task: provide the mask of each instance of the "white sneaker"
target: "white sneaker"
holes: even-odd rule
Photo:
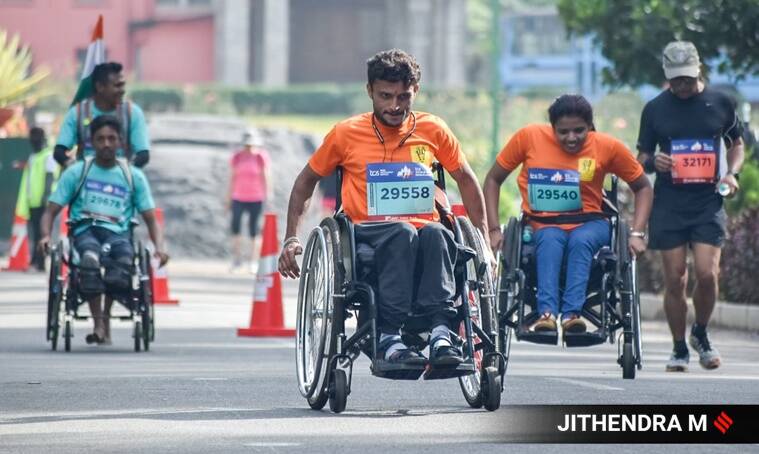
[[[673,350],[665,369],[668,372],[688,372],[689,355],[687,352],[685,356],[677,357]]]
[[[700,338],[692,334],[689,337],[689,343],[691,347],[699,353],[699,364],[705,369],[711,370],[718,368],[721,364],[721,358],[717,348],[712,347],[707,332]]]

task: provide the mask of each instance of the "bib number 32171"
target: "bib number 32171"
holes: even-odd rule
[[[673,162],[671,173],[673,184],[706,183],[710,183],[714,182],[716,178],[717,162],[717,156],[714,139],[680,139],[671,141],[671,155]]]
[[[415,218],[424,219],[432,219],[434,206],[434,179],[430,168],[421,163],[407,162],[393,163],[373,163],[367,165],[367,207],[369,220],[402,220]]]

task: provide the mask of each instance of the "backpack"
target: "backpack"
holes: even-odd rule
[[[76,105],[77,123],[77,159],[81,159],[83,155],[85,146],[91,143],[90,131],[89,126],[92,120],[92,98],[87,98]],[[124,152],[127,160],[131,160],[132,156],[132,152],[130,140],[131,112],[131,102],[127,100],[117,105],[117,115],[122,125],[125,141]]]

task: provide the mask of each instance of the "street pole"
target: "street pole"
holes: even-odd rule
[[[490,0],[491,16],[491,29],[490,33],[491,37],[491,91],[492,113],[491,150],[491,162],[495,162],[495,159],[499,150],[500,138],[499,139],[500,113],[500,86],[501,82],[500,77],[499,59],[500,55],[500,23],[501,13],[500,0]]]

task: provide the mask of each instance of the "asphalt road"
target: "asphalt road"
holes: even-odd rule
[[[371,377],[366,359],[358,361],[346,412],[338,415],[310,410],[296,388],[293,339],[237,338],[235,328],[248,325],[253,278],[246,274],[230,275],[222,263],[196,265],[177,263],[170,269],[172,295],[180,299],[180,306],[158,306],[156,340],[149,352],[133,353],[128,322],[114,325],[113,346],[87,346],[83,341],[90,328],[83,321],[76,324],[72,353],[51,352],[44,336],[46,276],[33,273],[0,273],[0,452],[182,452],[389,452],[394,451],[444,453],[476,449],[481,452],[635,452],[647,451],[688,452],[734,452],[759,451],[756,445],[729,446],[573,445],[564,446],[500,444],[520,414],[509,406],[526,404],[759,404],[759,335],[715,330],[711,337],[723,355],[724,366],[715,371],[703,371],[692,358],[690,373],[669,375],[663,371],[671,346],[665,323],[644,322],[644,367],[635,380],[622,380],[614,344],[576,350],[514,342],[501,409],[493,413],[468,408],[456,380],[397,382]],[[285,284],[286,321],[294,326],[296,286],[290,281]]]

